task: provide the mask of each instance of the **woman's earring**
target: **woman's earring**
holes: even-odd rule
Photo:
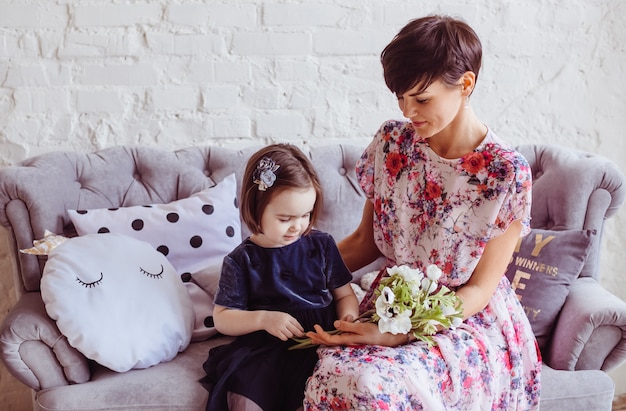
[[[465,100],[464,106],[466,109],[470,107],[469,96],[467,96]]]

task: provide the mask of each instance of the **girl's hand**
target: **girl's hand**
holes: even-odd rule
[[[280,311],[265,311],[261,320],[264,325],[264,330],[283,341],[286,341],[291,338],[296,337],[304,337],[304,330],[300,323],[291,315]]]
[[[331,335],[325,331],[318,325],[313,326],[316,331],[306,333],[306,336],[310,338],[313,343],[324,345],[372,345],[395,346],[400,345],[407,342],[407,334],[401,334],[381,333],[378,328],[377,324],[370,322],[352,322],[339,320],[334,323],[336,329],[343,332]]]

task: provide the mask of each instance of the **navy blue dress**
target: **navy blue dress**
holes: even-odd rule
[[[257,245],[248,238],[224,258],[223,267],[214,303],[227,307],[244,310],[270,310],[287,312],[297,319],[306,331],[313,330],[313,325],[318,324],[325,329],[333,329],[333,323],[337,315],[331,291],[350,282],[352,278],[340,255],[335,242],[329,234],[314,230],[290,245],[277,248],[264,248]],[[206,409],[212,411],[227,410],[226,393],[231,391],[251,399],[265,410],[292,411],[302,405],[306,380],[311,375],[318,358],[314,348],[288,351],[288,347],[294,344],[292,340],[284,342],[263,330],[238,337],[229,344],[213,348],[204,364],[206,376],[200,381],[210,393]]]

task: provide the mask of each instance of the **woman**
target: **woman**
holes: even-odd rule
[[[374,323],[338,321],[334,325],[343,333],[331,335],[319,327],[307,334],[314,342],[330,346],[319,349],[320,359],[305,391],[305,408],[312,410],[344,409],[443,410],[538,410],[541,360],[529,322],[504,273],[518,239],[529,232],[531,192],[531,176],[528,164],[520,154],[509,148],[477,118],[469,103],[481,65],[482,47],[476,33],[464,22],[444,16],[430,16],[409,22],[382,52],[381,60],[387,85],[397,96],[400,109],[409,121],[389,121],[383,124],[357,164],[358,181],[368,197],[359,228],[338,244],[348,268],[355,270],[373,261],[382,254],[388,266],[403,265],[424,269],[430,264],[437,264],[445,272],[439,282],[456,291],[463,304],[464,323],[455,329],[439,331],[434,337],[436,345],[430,348],[410,334],[381,333]]]

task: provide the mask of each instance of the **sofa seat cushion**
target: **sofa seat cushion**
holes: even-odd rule
[[[615,385],[607,373],[597,370],[566,371],[553,369],[544,364],[542,368],[540,409],[545,410],[611,410]]]
[[[169,410],[204,411],[209,393],[197,381],[205,375],[202,366],[211,348],[232,341],[231,337],[220,336],[204,341],[190,344],[185,351],[179,354],[171,361],[159,364],[144,370],[133,370],[123,373],[117,373],[97,364],[93,365],[92,380],[81,384],[58,387],[38,391],[35,398],[35,410],[53,410],[57,411],[82,410],[101,410],[110,409],[164,411]]]

